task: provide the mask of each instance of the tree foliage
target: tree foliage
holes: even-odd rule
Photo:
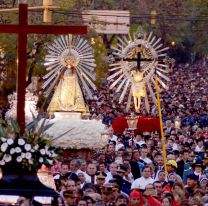
[[[131,16],[131,32],[136,30],[137,26],[140,25],[148,31],[153,31],[157,36],[162,38],[163,42],[171,47],[170,54],[179,62],[193,61],[195,57],[202,57],[207,56],[208,50],[208,40],[207,36],[208,28],[208,13],[207,0],[145,0],[147,1],[139,0],[69,0],[53,0],[54,5],[60,6],[61,10],[53,12],[53,24],[81,24],[81,11],[86,9],[113,10],[130,10]],[[15,89],[16,77],[16,67],[17,47],[16,45],[17,35],[0,34],[0,94],[6,95]],[[48,42],[56,37],[52,35],[28,35],[28,85],[32,76],[35,75],[41,77],[45,72],[43,65],[44,56],[46,52],[45,47]],[[106,77],[108,66],[105,61],[105,57],[111,44],[117,40],[113,36],[99,35],[94,31],[90,31],[86,36],[90,42],[93,37],[95,42],[93,46],[95,53],[95,57],[97,65],[96,70],[99,84],[100,77]],[[0,13],[0,24],[17,23],[18,19],[16,13]],[[29,11],[29,24],[42,24],[43,15],[42,11]],[[18,0],[1,0],[1,8],[8,8],[17,7]],[[42,0],[28,0],[29,6],[33,6],[42,5]],[[156,23],[151,25],[151,11],[154,10],[158,13],[155,18]],[[170,45],[173,40],[177,44],[173,47]]]

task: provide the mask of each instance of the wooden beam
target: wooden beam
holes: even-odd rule
[[[39,10],[50,9],[54,10],[62,8],[58,6],[36,6],[34,7],[28,7],[28,10]],[[13,8],[9,9],[0,9],[0,13],[4,13],[13,12],[18,13],[19,12],[19,8]]]

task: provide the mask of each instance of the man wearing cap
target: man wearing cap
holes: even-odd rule
[[[105,174],[107,173],[101,172],[98,171],[96,174],[96,178],[97,186],[98,184],[101,188],[105,182],[105,179],[107,175]]]
[[[66,206],[76,206],[76,193],[73,191],[67,190],[63,192],[64,201]]]
[[[96,174],[96,180],[97,184],[95,185],[96,189],[98,192],[99,193],[101,193],[101,189],[103,186],[104,185],[106,176],[107,176],[106,173],[98,171]]]
[[[175,176],[177,181],[182,183],[182,179],[177,173],[176,175],[176,170],[178,167],[177,162],[174,160],[168,160],[167,164],[166,162],[167,168],[168,175],[169,174],[174,173]]]
[[[202,161],[201,160],[197,160],[193,162],[192,167],[194,172],[192,172],[200,178],[198,179],[200,179],[203,173],[203,171],[205,168],[205,166],[204,166]]]
[[[114,205],[115,198],[116,198],[113,193],[114,189],[113,185],[110,183],[105,183],[102,188],[101,193],[101,197],[104,204],[105,205]]]
[[[129,195],[130,194],[131,184],[131,183],[124,179],[124,177],[127,172],[127,168],[123,165],[119,165],[117,171],[117,175],[112,176],[120,181],[121,189],[121,191]]]

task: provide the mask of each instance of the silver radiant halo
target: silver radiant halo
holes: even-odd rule
[[[138,35],[138,31],[136,34],[126,36],[118,37],[117,47],[112,47],[113,51],[112,53],[117,61],[111,64],[110,72],[111,74],[108,78],[108,80],[113,82],[110,87],[110,89],[116,87],[116,92],[120,92],[119,103],[123,103],[125,96],[128,95],[127,100],[127,110],[129,109],[133,97],[135,109],[138,113],[141,103],[141,99],[144,98],[146,110],[149,112],[150,108],[148,95],[150,95],[155,105],[157,104],[156,100],[155,91],[155,81],[157,77],[159,83],[163,88],[168,89],[167,82],[170,81],[169,77],[167,76],[169,72],[169,66],[166,60],[167,56],[166,51],[170,48],[164,47],[161,42],[161,38],[156,38],[152,32],[148,35],[142,32],[142,34]],[[137,59],[140,52],[140,70],[138,70]]]
[[[45,96],[49,96],[54,88],[55,87],[66,70],[75,70],[79,80],[80,84],[83,88],[87,95],[92,99],[92,94],[91,89],[96,89],[96,85],[92,82],[97,78],[94,72],[94,69],[96,66],[92,47],[88,44],[87,40],[84,39],[79,36],[65,35],[58,38],[54,40],[52,44],[48,45],[48,53],[45,58],[45,62],[44,64],[48,73],[43,77],[45,80],[44,84],[42,85],[42,89],[45,90]]]

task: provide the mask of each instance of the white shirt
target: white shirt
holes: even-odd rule
[[[197,145],[195,149],[195,152],[201,152],[204,148],[204,146],[200,147]]]
[[[117,142],[118,144],[117,138],[116,134],[115,136],[114,134],[110,140],[113,141],[115,141],[117,145]]]
[[[109,183],[109,181],[113,179],[113,176],[111,172],[108,172],[106,178],[105,179],[105,183]]]
[[[137,142],[134,142],[140,146],[143,144],[146,144],[145,141],[141,140]]]
[[[149,158],[148,157],[144,158],[140,157],[141,161],[142,160],[147,164],[151,164],[152,162],[153,161]]]
[[[178,145],[175,143],[173,143],[173,145],[172,149],[174,150],[178,150]]]
[[[154,180],[154,179],[150,177],[148,178],[144,178],[143,176],[141,177],[136,179],[132,184],[131,189],[140,189],[144,190],[146,186],[146,185],[151,184],[153,184]]]
[[[86,174],[85,177],[86,184],[87,183],[92,183],[92,180],[90,175]],[[96,179],[96,175],[94,175],[94,183],[92,184],[97,184]]]

